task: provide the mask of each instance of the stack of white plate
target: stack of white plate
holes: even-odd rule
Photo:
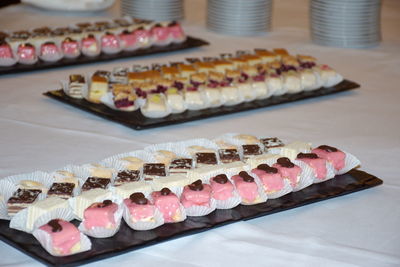
[[[207,26],[210,30],[221,33],[235,35],[256,35],[270,30],[272,17],[272,0],[208,0],[207,11]]]
[[[157,21],[180,20],[184,18],[183,5],[183,0],[121,0],[121,11],[123,15],[127,15],[142,19]]]
[[[381,40],[380,20],[381,0],[310,0],[310,17],[311,37],[314,43],[322,45],[341,47],[358,48],[366,48],[378,45]]]

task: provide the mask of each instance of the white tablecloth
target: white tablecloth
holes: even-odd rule
[[[273,31],[265,36],[246,38],[233,37],[215,34],[205,29],[205,1],[187,0],[185,28],[188,33],[209,40],[212,45],[199,49],[96,64],[10,75],[0,77],[0,177],[39,170],[51,171],[70,163],[79,164],[94,162],[114,154],[143,148],[149,144],[200,137],[211,138],[226,132],[245,132],[249,134],[280,137],[285,140],[307,140],[316,144],[329,144],[351,152],[362,161],[362,169],[383,179],[384,185],[372,189],[260,218],[227,226],[154,246],[95,263],[89,266],[131,265],[136,266],[331,266],[400,266],[400,183],[398,166],[400,159],[400,92],[399,88],[400,42],[400,0],[384,0],[382,17],[383,41],[379,47],[367,50],[344,49],[318,46],[310,43],[308,27],[308,0],[275,0]],[[59,87],[59,81],[71,73],[82,73],[122,66],[182,60],[186,57],[213,56],[220,53],[259,47],[263,48],[286,47],[290,52],[315,55],[321,62],[330,64],[347,78],[362,84],[361,89],[337,95],[288,104],[156,129],[136,131],[44,97],[41,93]],[[59,12],[48,12],[21,5],[0,9],[0,28],[15,30],[44,25],[61,25],[85,20],[89,17],[102,17],[118,16],[118,7],[102,13],[70,15]],[[0,241],[0,266],[38,266],[41,264]]]

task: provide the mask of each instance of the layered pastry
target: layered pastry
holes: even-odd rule
[[[47,191],[47,187],[42,184],[41,182],[30,180],[20,180],[18,183],[18,188],[21,189],[25,189],[40,190],[44,193],[48,192]]]
[[[24,44],[20,44],[17,49],[17,54],[18,62],[22,64],[33,64],[37,62],[38,58],[37,56],[35,47],[32,44],[28,43],[22,43]]]
[[[268,194],[280,191],[284,188],[284,180],[276,167],[271,167],[267,164],[261,164],[251,171],[253,173],[259,178],[262,183],[265,192]]]
[[[115,67],[113,70],[111,78],[111,81],[116,83],[123,84],[127,84],[128,82],[128,77],[127,77],[129,69],[124,67]]]
[[[224,105],[229,106],[235,105],[238,104],[243,101],[243,98],[241,92],[245,89],[239,87],[235,85],[235,81],[237,81],[236,77],[237,75],[237,71],[231,70],[227,70],[226,73],[226,79],[220,85],[221,96],[223,100]],[[241,91],[238,90],[240,89]]]
[[[345,162],[346,154],[338,149],[337,148],[326,145],[322,145],[318,147],[312,150],[313,151],[311,152],[316,154],[321,158],[325,159],[333,165],[336,171],[338,171],[345,167]]]
[[[143,166],[143,176],[145,181],[151,181],[158,178],[163,177],[167,175],[166,170],[166,165],[162,163],[145,163]]]
[[[114,186],[119,186],[123,184],[132,182],[136,182],[140,180],[140,171],[138,170],[122,170],[118,172],[116,177],[114,181]]]
[[[270,152],[270,150],[271,150],[283,147],[284,145],[284,144],[279,138],[275,137],[271,137],[269,138],[261,138],[260,140],[264,147],[265,152]]]
[[[36,201],[37,201],[38,197],[42,192],[42,190],[38,189],[23,189],[19,188],[8,200],[7,203],[8,215],[11,216],[15,215],[16,213],[32,204]]]
[[[186,106],[184,97],[183,96],[179,91],[177,88],[170,88],[166,91],[167,101],[168,104],[171,108],[171,112],[174,113],[180,113],[186,110]]]
[[[242,145],[243,155],[243,159],[246,161],[250,158],[254,156],[260,155],[262,154],[262,150],[260,146],[257,144],[244,144],[246,145]]]
[[[327,165],[326,167],[327,160],[319,157],[317,154],[313,153],[299,153],[296,159],[305,163],[311,167],[314,171],[317,179],[322,179],[326,178],[327,174]]]
[[[289,180],[292,187],[296,187],[300,179],[300,176],[302,171],[300,167],[291,162],[289,158],[285,157],[284,157],[277,159],[277,163],[273,164],[274,168],[278,169],[279,174],[284,178]]]
[[[216,153],[212,152],[199,152],[195,153],[196,166],[199,167],[201,167],[211,165],[217,165],[218,163]]]
[[[322,65],[317,68],[315,68],[319,75],[324,87],[330,87],[335,85],[339,83],[343,80],[343,77],[339,74],[333,69],[327,65]]]
[[[83,98],[83,90],[84,90],[86,86],[85,77],[79,74],[73,74],[69,76],[69,81],[67,89],[67,92],[66,92],[70,97],[79,99]]]
[[[238,193],[242,199],[242,202],[246,204],[250,204],[259,202],[261,199],[258,191],[258,187],[255,181],[256,180],[245,171],[241,171],[238,175],[233,175],[232,179],[235,185],[236,189]]]
[[[218,152],[220,161],[225,164],[228,163],[236,162],[241,160],[240,157],[238,150],[235,148],[227,148],[225,149],[219,149]]]
[[[131,217],[130,217],[132,222],[134,223],[139,222],[148,222],[155,221],[154,214],[155,216],[156,207],[152,204],[150,202],[145,196],[143,193],[138,192],[131,194],[128,199],[127,197],[124,201],[124,203],[128,210]]]
[[[39,55],[42,60],[52,62],[60,60],[63,56],[62,52],[57,45],[53,42],[44,42],[40,47],[40,55]]]
[[[180,203],[179,199],[171,190],[167,188],[164,188],[160,191],[158,191],[152,192],[151,196],[153,200],[153,202],[157,209],[163,214],[164,220],[166,223],[177,222],[182,220],[182,214],[180,208]]]
[[[204,89],[205,94],[209,102],[209,106],[212,107],[217,107],[222,105],[222,100],[220,86],[223,85],[224,75],[220,73],[212,71],[209,74],[209,79]]]
[[[115,219],[115,214],[118,209],[118,205],[110,200],[103,200],[105,201],[93,203],[84,211],[83,222],[86,229],[92,229],[96,227],[106,228],[110,229],[111,228],[115,228],[117,223]]]
[[[243,78],[247,78],[251,80],[251,83],[253,91],[253,96],[254,94],[257,99],[264,99],[268,97],[269,95],[268,88],[266,82],[265,83],[266,78],[265,74],[259,72],[256,67],[252,66],[248,66],[248,67],[242,69],[242,74]]]
[[[233,194],[234,192],[234,187],[225,174],[220,174],[210,179],[210,184],[212,191],[212,197],[217,200],[226,200],[234,196]]]
[[[61,50],[64,57],[69,58],[76,58],[81,55],[80,47],[80,43],[76,40],[72,38],[68,37],[61,42]]]
[[[137,98],[137,97],[135,93],[130,85],[116,83],[112,85],[112,91],[114,106],[118,109],[128,111],[133,111],[135,108],[135,102]]]
[[[172,160],[169,165],[169,173],[172,174],[186,174],[188,171],[189,170],[193,168],[193,160],[190,158],[177,158],[173,160]]]
[[[57,255],[64,256],[76,253],[81,250],[81,236],[79,231],[76,226],[69,222],[61,219],[55,219],[50,221],[46,224],[39,227],[40,230],[44,231],[48,234],[51,241],[53,253]]]
[[[16,63],[16,61],[14,58],[13,52],[11,47],[5,40],[0,37],[0,66],[10,66]]]
[[[101,103],[101,97],[107,93],[108,89],[108,82],[107,78],[101,76],[93,75],[91,79],[91,81],[89,89],[88,99],[90,102],[97,103]]]
[[[110,184],[111,184],[111,179],[109,178],[91,177],[88,177],[84,183],[83,184],[81,190],[84,191],[88,191],[94,189],[107,189]]]
[[[207,184],[203,184],[201,180],[197,180],[191,184],[184,187],[181,197],[181,202],[184,207],[187,208],[194,206],[210,206],[211,196],[211,186]]]
[[[53,196],[65,199],[67,199],[72,198],[75,187],[75,183],[70,183],[64,182],[66,183],[53,183],[47,193],[48,198],[49,197]]]
[[[70,183],[74,184],[74,187],[77,188],[79,187],[79,182],[78,178],[76,178],[74,174],[70,172],[63,170],[59,170],[54,173],[54,182],[57,183]]]

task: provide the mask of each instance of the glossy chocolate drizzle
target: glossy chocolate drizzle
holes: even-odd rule
[[[189,185],[188,186],[191,190],[196,191],[202,191],[204,187],[201,180],[200,179],[196,181]]]
[[[283,167],[289,168],[293,168],[295,165],[291,162],[289,158],[285,157],[281,157],[283,158],[279,158],[277,161],[278,164]]]
[[[319,158],[317,154],[313,153],[299,153],[297,156],[297,158],[302,159],[302,158],[315,159]]]
[[[164,188],[160,191],[161,195],[166,196],[170,194],[171,192],[171,190],[167,188]]]
[[[318,147],[318,148],[323,150],[327,152],[337,152],[338,150],[337,148],[326,145],[322,145]]]
[[[247,173],[248,172],[242,171],[239,174],[239,176],[243,178],[243,181],[248,182],[254,182],[254,178]]]
[[[101,203],[99,203],[98,207],[101,208],[103,208],[109,206],[113,203],[111,200],[105,200]]]
[[[49,220],[48,225],[52,228],[51,231],[54,232],[58,232],[62,231],[63,228],[62,227],[59,223],[59,220],[58,219],[54,219],[50,221]]]
[[[145,197],[143,193],[138,192],[136,193],[131,194],[129,198],[130,198],[131,201],[139,205],[145,205],[149,202],[148,201]]]
[[[261,164],[257,166],[257,170],[258,169],[265,171],[266,173],[270,173],[273,174],[278,173],[278,169],[274,167],[271,167],[267,164]]]
[[[220,174],[216,176],[215,176],[213,180],[217,183],[222,184],[226,184],[228,181],[228,179],[226,175],[224,174]]]

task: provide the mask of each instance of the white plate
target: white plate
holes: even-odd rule
[[[98,11],[106,9],[110,7],[114,4],[115,0],[22,0],[22,2],[28,4],[44,9],[50,10],[69,11]]]

